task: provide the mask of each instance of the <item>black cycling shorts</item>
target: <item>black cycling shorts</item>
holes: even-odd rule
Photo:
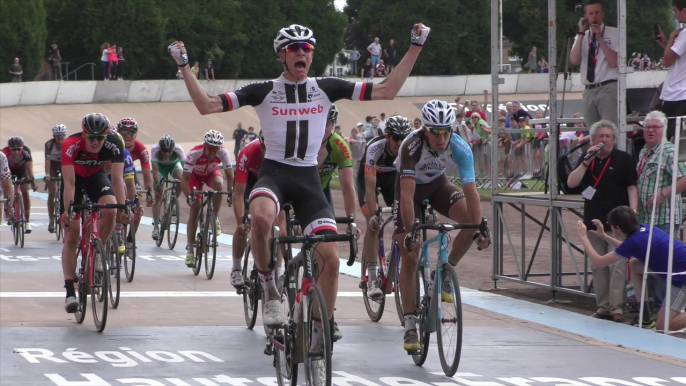
[[[450,209],[455,203],[464,197],[463,191],[457,187],[443,174],[434,180],[426,184],[416,184],[414,198],[414,208],[415,218],[421,217],[421,205],[423,200],[428,199],[431,206],[435,211],[448,218]],[[400,178],[396,185],[396,196],[398,199],[393,206],[393,213],[395,230],[394,235],[406,233],[399,208],[400,192]]]
[[[11,175],[16,177],[17,181],[21,180],[22,178],[29,179],[28,171],[26,165],[23,166],[15,169],[10,169]]]
[[[397,170],[392,172],[380,173],[376,173],[376,188],[381,188],[381,194],[383,197],[385,203],[388,207],[392,206],[395,199],[395,183],[397,174]],[[365,189],[365,183],[364,174],[358,175],[356,188],[360,207],[362,207],[366,204]],[[360,167],[359,174],[364,167]]]
[[[61,162],[51,161],[50,160],[50,164],[49,177],[56,178],[58,177],[58,173],[62,172],[61,171]]]
[[[258,180],[251,192],[250,201],[262,196],[270,198],[276,204],[277,215],[286,201],[291,203],[305,234],[337,234],[337,229],[333,213],[322,190],[317,166],[307,167],[298,167],[284,164],[272,160],[264,159]]]
[[[326,198],[328,203],[331,208],[332,212],[334,215],[335,217],[335,209],[332,198],[330,187],[330,185],[323,189],[323,192]]]
[[[105,173],[103,168],[99,172],[89,177],[81,177],[77,175],[75,177],[74,204],[80,204],[84,202],[84,193],[87,194],[90,201],[96,203],[98,202],[100,198],[108,195],[115,196],[114,192],[106,173]],[[64,187],[62,183],[60,191],[60,213],[64,213],[64,201],[63,197]]]

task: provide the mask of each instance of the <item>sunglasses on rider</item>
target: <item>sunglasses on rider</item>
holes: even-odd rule
[[[89,141],[95,141],[100,142],[104,140],[107,136],[107,135],[86,134],[85,134],[84,133],[84,137]]]
[[[307,53],[312,52],[314,49],[314,45],[304,42],[295,42],[297,43],[292,43],[286,46],[284,49],[287,53],[296,52],[300,49]]]
[[[132,135],[136,134],[136,131],[132,130],[120,130],[118,131],[121,135],[126,136]]]
[[[23,149],[21,148],[11,148],[11,151],[20,151]]]
[[[452,131],[450,126],[444,126],[442,127],[427,127],[428,130],[434,135],[439,136],[448,134]]]
[[[393,135],[391,136],[394,141],[402,142],[406,137],[407,136],[401,135]]]
[[[65,135],[54,135],[53,137],[56,139],[63,139],[67,136]]]

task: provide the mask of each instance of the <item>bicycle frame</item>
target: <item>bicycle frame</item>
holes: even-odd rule
[[[433,333],[436,331],[437,323],[436,324],[437,317],[438,297],[437,293],[440,286],[435,283],[443,283],[442,268],[445,264],[448,264],[448,238],[445,232],[441,231],[437,235],[425,241],[421,245],[421,252],[418,267],[422,275],[423,292],[424,294],[423,299],[429,296],[428,318],[424,327],[423,331]],[[431,279],[430,274],[430,268],[429,247],[438,242],[439,253],[435,268],[435,277]],[[433,293],[429,294],[429,285],[432,280],[434,284],[432,291]],[[426,236],[426,230],[423,230],[425,238]]]

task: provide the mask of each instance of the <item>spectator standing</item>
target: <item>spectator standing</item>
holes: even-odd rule
[[[643,64],[643,70],[646,71],[650,69],[651,60],[650,59],[647,53],[645,54],[644,55],[642,60]]]
[[[395,41],[392,39],[388,41],[388,47],[384,48],[383,52],[386,56],[386,75],[390,74],[393,70],[395,67]]]
[[[235,141],[234,153],[235,157],[234,159],[237,160],[238,158],[238,154],[240,151],[243,138],[248,132],[242,128],[242,122],[238,122],[237,124],[237,128],[234,130],[233,134],[233,138]]]
[[[193,75],[196,79],[198,79],[199,73],[199,62],[197,61],[196,60],[194,64],[191,68],[191,71]]]
[[[11,66],[9,72],[12,76],[11,82],[21,82],[22,80],[23,69],[20,63],[19,62],[19,58],[14,58],[13,64]]]
[[[257,135],[254,131],[254,127],[250,126],[249,126],[247,134],[243,137],[244,146],[249,143],[257,139]]]
[[[668,40],[660,27],[660,38],[657,42],[665,49],[663,61],[664,66],[669,67],[668,72],[664,81],[660,98],[662,105],[661,111],[668,117],[686,116],[686,34],[683,28],[675,30],[670,35]],[[674,17],[681,23],[686,23],[686,0],[672,0],[672,8],[674,13]],[[668,127],[668,137],[674,134],[675,123],[675,119],[670,119]]]
[[[528,56],[528,60],[524,67],[528,69],[530,74],[531,73],[535,73],[537,69],[537,47],[533,46]]]
[[[484,121],[487,121],[487,117],[485,111],[486,107],[488,103],[488,91],[484,89],[484,105],[482,110],[478,101],[474,100],[470,101],[466,101],[466,102],[462,107],[460,111],[465,116],[471,117],[471,113],[475,112],[479,113],[479,114]],[[459,96],[456,101],[459,108],[459,100],[460,100]],[[466,113],[468,106],[470,107],[469,114]]]
[[[109,43],[105,42],[101,47],[102,54],[101,59],[101,68],[102,70],[103,80],[108,81],[109,79],[108,75],[109,67],[109,56],[108,54],[110,46]]]
[[[387,122],[385,112],[381,112],[378,126],[385,132],[386,122]],[[393,114],[396,115],[398,114]]]
[[[203,71],[205,78],[209,81],[215,81],[215,76],[213,63],[211,59],[208,59],[206,66]]]
[[[483,158],[479,160],[484,167],[480,172],[480,176],[485,176],[490,174],[491,166],[491,159],[492,143],[491,141],[492,127],[488,125],[478,112],[475,111],[471,113],[471,120],[475,130],[480,138],[479,144]]]
[[[540,73],[549,73],[549,65],[545,58],[545,56],[541,56],[541,58],[538,63],[538,65]]]
[[[355,128],[357,131],[357,136],[358,134],[359,138],[355,137],[359,140],[357,141],[364,141],[363,130],[364,125],[362,122],[358,122]]]
[[[631,61],[631,66],[637,71],[638,71],[642,70],[642,66],[641,53],[635,53],[633,58]]]
[[[380,44],[379,43],[379,38],[375,36],[374,42],[370,44],[367,48],[367,51],[370,53],[371,57],[371,63],[373,67],[375,67],[379,64],[381,52],[382,52],[382,48]]]
[[[112,44],[108,50],[108,59],[109,63],[108,70],[108,78],[111,80],[116,80],[115,76],[116,74],[118,63],[117,55],[116,50],[117,50],[117,46],[116,44]]]
[[[416,117],[413,121],[413,130],[416,130],[421,128],[422,126],[422,122],[420,118],[418,117]]]
[[[342,137],[343,136],[341,126],[337,125],[334,128],[334,132]]]
[[[61,60],[61,56],[57,44],[52,44],[51,47],[48,58],[51,68],[52,80],[62,80]]]
[[[567,184],[571,189],[580,185],[583,189],[584,207],[583,221],[598,219],[606,232],[611,230],[607,222],[609,213],[615,208],[621,206],[630,206],[634,212],[638,209],[638,195],[636,165],[632,157],[627,153],[614,147],[619,139],[619,132],[615,124],[604,119],[595,123],[590,130],[592,146],[588,150],[587,154],[596,153],[588,159],[581,158],[575,168],[568,177]],[[603,266],[593,265],[593,284],[595,291],[597,306],[597,311],[591,315],[595,318],[624,322],[623,308],[626,284],[626,262],[618,261],[612,264]],[[615,246],[592,232],[588,238],[594,250],[603,255],[614,251]],[[602,142],[603,148],[598,147]]]
[[[379,127],[380,120],[378,118],[374,117],[371,122],[372,124],[372,131],[375,137],[378,136],[384,136],[385,134],[383,130]]]
[[[375,135],[375,130],[374,132],[372,121],[375,118],[371,116],[366,116],[365,120],[366,122],[363,127],[362,130],[362,134],[366,142],[368,142],[372,139],[373,139]]]
[[[601,2],[597,0],[589,0],[585,7],[585,16],[580,19],[578,24],[579,29],[569,56],[570,63],[574,65],[580,65],[582,82],[585,86],[583,97],[584,115],[587,121],[587,126],[591,126],[596,122],[603,119],[614,123],[618,122],[617,85],[618,72],[617,67],[618,56],[616,51],[619,46],[619,34],[616,28],[607,26],[603,23],[604,13]]]
[[[520,118],[524,118],[526,120],[527,124],[527,126],[529,121],[532,117],[528,112],[521,108],[521,103],[518,101],[513,101],[512,104],[513,115],[517,118],[518,123],[520,119]]]
[[[124,57],[123,51],[123,47],[119,46],[117,49],[117,69],[116,76],[117,80],[123,80],[123,75],[125,58]]]
[[[373,79],[374,77],[374,67],[371,63],[371,59],[368,58],[365,63],[361,66],[360,75],[361,79]]]
[[[357,74],[358,72],[358,60],[360,59],[360,55],[359,51],[355,48],[351,51],[350,58],[350,62],[352,73],[353,74]]]

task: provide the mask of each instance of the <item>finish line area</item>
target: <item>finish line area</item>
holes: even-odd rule
[[[110,309],[105,331],[101,334],[94,331],[90,305],[82,326],[63,310],[64,297],[60,258],[62,243],[47,232],[47,208],[41,194],[32,193],[32,223],[34,231],[26,237],[27,243],[23,249],[14,246],[9,227],[0,225],[0,385],[170,385],[174,386],[219,385],[277,385],[271,358],[263,354],[266,340],[260,316],[253,331],[245,328],[242,300],[229,284],[231,261],[229,246],[218,250],[217,269],[213,280],[207,280],[202,272],[196,278],[184,263],[185,236],[181,232],[175,250],[155,247],[145,218],[138,232],[136,275],[131,284],[122,279],[120,303],[118,309]],[[686,346],[682,340],[541,305],[486,292],[462,289],[464,332],[460,366],[456,375],[449,379],[442,372],[434,333],[426,362],[422,367],[416,366],[402,348],[402,332],[392,298],[388,296],[384,315],[378,323],[370,322],[362,302],[357,268],[341,274],[335,315],[344,337],[334,345],[333,365],[335,385],[465,385],[469,386],[534,385],[686,385]]]

